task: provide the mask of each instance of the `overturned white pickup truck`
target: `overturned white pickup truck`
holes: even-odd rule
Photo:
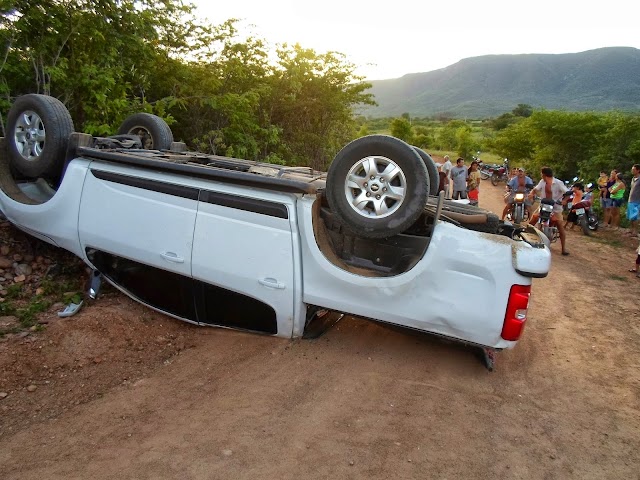
[[[547,276],[551,253],[537,230],[500,223],[494,213],[434,197],[437,173],[429,155],[391,136],[374,135],[353,141],[340,150],[327,173],[189,152],[173,140],[169,127],[158,117],[139,113],[125,120],[120,136],[100,138],[73,132],[73,123],[64,105],[52,97],[28,95],[18,98],[9,112],[4,144],[0,146],[0,208],[13,224],[34,236],[78,255],[100,276],[136,300],[176,318],[198,324],[244,329],[282,337],[300,337],[324,316],[343,313],[440,335],[482,347],[487,352],[515,346],[525,324],[532,279]]]

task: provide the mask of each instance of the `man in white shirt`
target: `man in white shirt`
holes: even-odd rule
[[[552,219],[556,221],[562,249],[562,255],[566,256],[570,254],[566,249],[566,236],[564,226],[564,222],[562,214],[563,207],[560,203],[563,199],[563,194],[569,190],[561,180],[554,178],[552,169],[544,166],[541,170],[542,179],[534,189],[529,193],[529,198],[533,198],[536,192],[544,199],[552,199],[557,202],[554,206]],[[537,222],[538,214],[536,213],[533,217],[531,223],[533,226]]]
[[[444,158],[445,161],[441,167],[441,171],[445,173],[447,177],[445,181],[445,188],[444,190],[446,199],[451,199],[450,190],[451,170],[453,166],[448,155],[445,155]]]

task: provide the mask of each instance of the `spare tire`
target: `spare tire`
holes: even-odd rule
[[[429,195],[436,196],[438,193],[439,184],[440,180],[438,171],[435,163],[428,153],[424,152],[420,147],[412,146],[419,155],[424,163],[428,173],[430,182],[430,188]]]
[[[330,166],[327,176],[326,188],[329,205],[346,227],[359,236],[370,238],[386,238],[402,232],[412,225],[422,213],[428,197],[430,183],[425,164],[414,148],[403,141],[394,137],[383,135],[369,135],[355,140],[346,145],[336,156]]]
[[[136,113],[126,118],[121,125],[118,131],[118,135],[137,135],[141,140],[142,145],[144,149],[163,150],[169,150],[173,141],[173,134],[168,124],[161,118],[155,115],[147,113]]]
[[[60,176],[64,163],[69,135],[73,132],[74,128],[70,114],[64,104],[54,97],[38,94],[28,94],[19,97],[10,108],[7,119],[7,132],[8,138],[7,145],[10,164],[17,172],[29,178],[56,178]]]

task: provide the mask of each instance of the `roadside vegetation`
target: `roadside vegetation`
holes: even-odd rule
[[[354,74],[355,68],[342,54],[334,52],[320,53],[295,45],[270,46],[264,39],[240,36],[233,18],[219,25],[206,24],[193,16],[194,6],[179,0],[43,0],[35,4],[25,0],[16,0],[0,7],[0,112],[4,124],[9,106],[15,97],[28,93],[50,94],[58,98],[70,109],[76,130],[96,135],[114,134],[124,117],[143,110],[161,116],[171,125],[175,139],[186,142],[190,148],[210,153],[296,165],[309,164],[317,168],[326,168],[338,149],[357,134],[356,122],[351,112],[355,105],[372,103],[372,99],[362,78]]]
[[[517,105],[512,111],[491,119],[457,119],[443,114],[428,118],[413,118],[407,113],[397,118],[368,118],[352,113],[360,106],[374,103],[368,84],[355,74],[355,67],[338,52],[319,53],[299,45],[270,45],[267,40],[239,33],[234,18],[218,25],[208,25],[194,16],[194,6],[181,0],[44,0],[38,3],[16,0],[0,8],[0,113],[3,123],[13,98],[26,93],[46,93],[61,99],[71,112],[76,129],[96,135],[114,134],[124,118],[138,111],[154,113],[168,120],[177,140],[203,152],[290,165],[306,165],[325,170],[337,152],[347,141],[372,133],[392,134],[431,153],[448,153],[468,159],[479,154],[487,164],[508,157],[512,165],[522,165],[535,174],[543,166],[551,166],[559,178],[595,181],[600,170],[628,172],[632,164],[640,162],[640,115],[613,111],[604,113],[537,110],[526,104]]]
[[[67,251],[51,246],[37,239],[26,240],[25,234],[12,227],[7,221],[1,221],[0,226],[0,243],[3,247],[0,257],[5,267],[0,272],[0,339],[7,334],[16,334],[25,330],[36,331],[43,329],[44,325],[40,320],[40,314],[51,309],[61,310],[63,306],[72,302],[78,304],[82,299],[86,276],[84,265],[80,260]],[[8,267],[7,262],[10,258],[17,267]]]

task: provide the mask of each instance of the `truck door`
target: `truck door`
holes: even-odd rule
[[[287,337],[291,337],[293,326],[294,282],[294,267],[292,233],[290,219],[293,203],[287,196],[271,192],[262,192],[259,199],[247,197],[245,189],[235,192],[231,186],[225,185],[225,192],[201,190],[194,235],[193,261],[192,272],[196,286],[201,292],[198,308],[200,322],[261,332]]]
[[[146,170],[144,178],[130,167],[105,163],[93,162],[84,184],[79,215],[79,235],[82,248],[90,262],[106,276],[133,297],[154,308],[193,322],[197,321],[191,275],[191,252],[199,189],[178,184],[176,180],[166,174]]]

